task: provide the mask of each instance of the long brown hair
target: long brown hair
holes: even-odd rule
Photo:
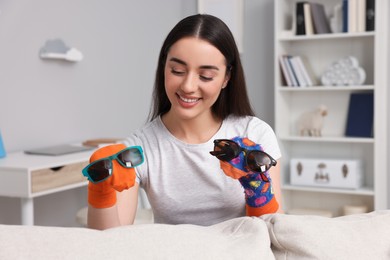
[[[186,37],[196,37],[208,42],[218,49],[224,56],[226,60],[227,69],[227,73],[230,73],[230,79],[227,85],[221,92],[218,98],[212,107],[212,112],[219,118],[224,119],[230,115],[242,116],[249,115],[255,115],[250,104],[247,92],[244,74],[237,46],[231,32],[225,23],[215,16],[203,14],[197,14],[185,18],[178,23],[170,32],[163,43],[159,56],[154,86],[152,107],[149,116],[150,121],[161,115],[166,113],[171,109],[171,104],[165,91],[165,85],[164,70],[168,52],[173,44],[179,40]]]

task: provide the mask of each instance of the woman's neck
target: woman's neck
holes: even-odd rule
[[[217,133],[221,126],[222,120],[216,117],[211,114],[205,115],[190,119],[182,119],[177,117],[172,113],[168,112],[167,114],[163,115],[161,119],[165,126],[170,132],[174,136],[185,143],[194,144],[204,143],[208,141]]]

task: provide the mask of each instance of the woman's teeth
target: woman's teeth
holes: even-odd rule
[[[200,99],[190,99],[179,96],[181,100],[188,103],[192,103],[197,101]]]

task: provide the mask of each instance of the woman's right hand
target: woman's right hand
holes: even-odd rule
[[[96,208],[107,208],[113,206],[116,202],[116,191],[121,192],[130,188],[134,186],[136,177],[135,170],[134,168],[125,168],[119,164],[116,160],[112,160],[112,175],[105,180],[98,183],[94,183],[90,181],[88,185],[88,201],[90,205]],[[125,144],[115,144],[103,147],[97,150],[91,155],[90,159],[90,163],[91,163],[97,160],[111,156],[117,153],[126,148]]]

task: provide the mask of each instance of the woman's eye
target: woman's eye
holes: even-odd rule
[[[209,81],[213,80],[213,77],[209,77],[200,75],[201,80],[205,81]]]
[[[186,72],[183,71],[175,70],[176,69],[171,69],[171,73],[175,75],[182,75]]]

